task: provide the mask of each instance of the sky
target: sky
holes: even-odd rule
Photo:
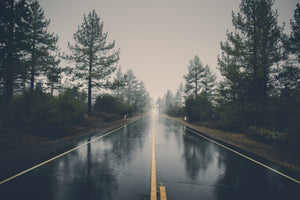
[[[84,14],[87,14],[94,9],[100,18],[104,23],[104,31],[108,32],[108,41],[116,41],[116,48],[120,48],[120,60],[118,64],[121,66],[123,73],[131,68],[139,79],[143,80],[150,95],[154,100],[163,96],[168,89],[175,93],[179,86],[180,82],[184,82],[183,75],[187,74],[187,68],[190,60],[197,54],[204,65],[208,64],[220,81],[221,76],[218,70],[217,57],[221,54],[220,45],[220,41],[226,41],[226,31],[234,31],[232,24],[232,11],[237,12],[239,11],[240,0],[39,0],[40,3],[45,13],[46,18],[52,20],[48,30],[57,34],[59,38],[58,45],[62,52],[67,52],[67,42],[73,43],[73,35],[82,23]],[[277,9],[279,16],[279,25],[286,23],[285,28],[285,32],[289,34],[290,24],[298,0],[276,0],[273,9]]]

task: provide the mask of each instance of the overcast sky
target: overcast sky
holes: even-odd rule
[[[51,20],[49,30],[59,36],[59,40],[58,44],[60,49],[66,52],[68,41],[73,42],[72,37],[77,28],[83,21],[83,15],[88,14],[91,10],[95,9],[98,15],[104,23],[104,30],[108,32],[109,41],[115,40],[117,48],[121,49],[120,59],[119,63],[124,73],[131,67],[139,79],[143,80],[151,96],[155,99],[159,96],[163,96],[165,92],[169,89],[175,92],[187,71],[188,61],[198,54],[203,64],[208,64],[215,73],[220,77],[217,67],[217,56],[221,53],[220,48],[220,41],[226,41],[226,30],[233,31],[231,12],[239,10],[240,0],[38,0],[45,11],[45,17]],[[288,33],[290,26],[289,21],[293,18],[293,14],[298,0],[275,0],[274,9],[278,9],[279,19],[279,24],[286,23],[285,30]]]

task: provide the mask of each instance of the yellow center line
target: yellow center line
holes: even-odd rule
[[[86,145],[95,141],[112,133],[118,130],[119,130],[125,126],[122,126],[118,128],[113,130],[94,139],[90,141],[76,147],[54,157],[41,163],[34,166],[17,174],[6,179],[0,182],[0,185],[5,183],[22,175],[33,170],[50,162],[65,155]]]
[[[156,171],[155,154],[155,132],[154,123],[153,121],[153,126],[152,143],[152,160],[151,177],[151,200],[155,200],[157,199],[156,182]]]
[[[167,200],[166,191],[165,186],[160,186],[160,200]]]
[[[153,121],[153,126],[152,143],[152,160],[151,177],[151,200],[155,200],[157,199],[157,195],[156,178],[156,169],[155,152],[155,137],[157,133],[157,130],[155,128],[154,123]],[[167,200],[166,193],[166,191],[165,186],[160,186],[160,199],[163,200]]]

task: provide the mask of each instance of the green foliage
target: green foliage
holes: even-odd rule
[[[102,88],[106,86],[110,75],[117,69],[114,65],[119,59],[119,50],[115,51],[112,51],[115,45],[114,41],[111,43],[107,44],[107,32],[103,32],[103,21],[102,23],[94,10],[87,15],[89,16],[84,15],[84,21],[78,29],[73,36],[75,43],[74,45],[69,44],[68,46],[72,53],[72,55],[64,57],[67,59],[76,62],[76,67],[73,72],[76,79],[81,80],[87,81],[88,99],[88,116],[92,116],[92,88]]]
[[[52,97],[40,91],[35,90],[33,93],[26,91],[21,95],[15,96],[8,106],[5,110],[4,115],[4,123],[6,126],[23,130],[42,136],[55,137],[63,136],[68,134],[67,128],[71,124],[75,124],[79,122],[83,119],[84,113],[84,104],[67,93],[63,93],[57,97]]]
[[[206,92],[207,94],[211,94],[213,89],[215,85],[216,76],[211,72],[207,64],[205,67],[204,67],[200,60],[199,56],[196,55],[193,60],[190,60],[190,63],[188,67],[188,74],[184,76],[185,82],[186,91],[185,91],[187,96],[192,95],[196,96],[201,92]]]
[[[45,19],[44,12],[37,0],[33,0],[28,7],[28,12],[29,14],[26,19],[25,25],[26,41],[26,45],[28,50],[27,55],[28,53],[29,60],[27,61],[28,65],[27,73],[30,75],[30,88],[33,92],[35,81],[35,76],[42,74],[47,74],[48,68],[54,66],[58,65],[59,61],[55,57],[56,52],[58,48],[57,46],[58,36],[56,36],[52,33],[48,32],[47,29],[50,23],[50,20]]]
[[[62,94],[60,95],[65,95],[69,97],[77,100],[84,104],[86,103],[87,98],[87,94],[83,91],[80,92],[78,88],[79,87],[74,87],[72,88],[66,88]]]
[[[84,100],[86,99],[86,94],[83,94],[79,92],[75,95],[67,90],[66,91],[59,95],[56,99],[56,112],[59,116],[57,117],[59,121],[63,121],[64,125],[70,124],[74,124],[82,120],[86,109],[86,105]]]
[[[173,94],[171,90],[168,90],[164,96],[163,99],[159,98],[157,99],[156,103],[160,112],[165,113],[171,116],[178,117],[183,117],[185,114],[185,109],[183,103],[183,96],[184,88],[182,82],[179,86],[179,87],[176,92],[175,97]]]
[[[227,42],[221,42],[222,55],[218,59],[221,73],[225,79],[220,83],[219,87],[220,101],[218,106],[219,116],[219,121],[221,126],[231,130],[243,131],[247,130],[250,126],[256,126],[263,127],[267,129],[279,128],[278,115],[280,115],[279,111],[281,107],[277,103],[276,94],[272,94],[272,89],[276,87],[277,82],[276,77],[277,70],[274,69],[274,65],[284,59],[286,55],[284,48],[285,39],[282,32],[283,28],[278,26],[277,20],[278,16],[277,12],[272,10],[274,0],[242,0],[240,6],[240,11],[236,14],[232,13],[232,21],[235,28],[235,32],[227,32]]]
[[[101,116],[105,118],[113,119],[115,114],[119,116],[114,118],[118,118],[123,117],[124,114],[128,114],[131,115],[132,113],[132,108],[129,104],[122,102],[122,100],[118,98],[108,94],[104,94],[97,97],[94,106],[94,111],[96,114],[96,116]],[[108,115],[106,115],[102,113],[106,113]]]
[[[171,116],[178,117],[183,117],[185,114],[185,107],[182,107],[173,106],[169,107],[169,109],[169,111],[168,109],[166,113]]]
[[[253,137],[257,139],[262,140],[265,142],[276,143],[278,144],[279,142],[282,143],[286,141],[287,141],[287,133],[280,132],[276,131],[271,131],[266,129],[255,127],[257,126],[251,126],[250,128],[249,126],[248,134]]]
[[[122,87],[119,88],[118,97],[122,99],[123,101],[128,103],[132,108],[134,113],[143,113],[148,111],[150,107],[150,98],[149,94],[146,89],[145,84],[137,78],[134,74],[132,69],[129,69],[123,77],[119,72],[119,76],[121,77],[122,83]]]
[[[139,81],[135,75],[132,69],[129,69],[126,74],[126,79],[125,86],[123,91],[123,95],[125,100],[128,101],[129,105],[132,105],[134,101],[134,92],[137,91],[138,87],[138,83]]]
[[[232,15],[232,21],[236,31],[233,33],[227,33],[227,42],[221,42],[222,56],[218,59],[220,70],[225,79],[223,83],[226,87],[227,96],[231,96],[231,100],[246,101],[252,103],[265,105],[267,99],[267,95],[270,90],[271,74],[273,64],[279,62],[284,58],[282,34],[282,28],[277,25],[278,14],[272,8],[274,1],[272,0],[242,0],[240,7],[240,12]]]
[[[112,121],[122,119],[122,117],[120,115],[112,113],[100,112],[95,112],[94,116],[95,115],[97,117],[104,119],[104,120],[110,122],[108,121]]]
[[[103,31],[103,24],[94,10],[84,17],[83,23],[73,35],[74,45],[68,44],[72,55],[62,57],[75,62],[76,66],[72,71],[70,67],[63,69],[58,66],[60,62],[57,58],[57,45],[58,37],[47,30],[50,22],[44,15],[44,11],[37,0],[0,0],[0,99],[1,121],[3,117],[6,126],[19,129],[39,135],[52,136],[65,135],[70,125],[80,122],[83,118],[84,110],[88,110],[88,115],[91,116],[92,96],[93,89],[117,89],[118,97],[121,97],[121,90],[126,84],[126,76],[122,75],[120,70],[114,83],[109,83],[110,75],[117,69],[114,65],[119,59],[119,50],[114,50],[115,42],[107,42],[108,33]],[[104,118],[109,120],[118,119],[126,113],[139,112],[145,112],[150,103],[150,98],[142,81],[138,81],[136,85],[130,89],[130,106],[121,99],[104,97],[102,102],[96,102],[95,108]],[[66,89],[58,97],[53,97],[53,91],[59,87],[62,78],[61,73],[66,72],[67,68],[74,84],[87,84],[87,95],[76,88]],[[22,92],[29,82],[31,91]],[[49,95],[45,93],[44,85],[48,85]],[[37,81],[38,76],[41,81]]]
[[[291,26],[292,30],[290,38],[290,48],[291,52],[295,54],[297,57],[299,63],[300,61],[300,4],[298,3],[295,10],[294,15],[294,20],[291,20]]]
[[[50,95],[53,96],[53,93],[54,89],[57,89],[62,77],[61,74],[64,70],[63,69],[58,67],[54,65],[49,67],[48,67],[46,71],[46,76],[48,80],[47,86],[48,85],[50,89]]]
[[[209,121],[213,119],[213,106],[211,102],[209,101],[208,96],[204,93],[202,93],[195,98],[193,96],[189,96],[186,100],[185,103],[186,113],[189,121],[193,122],[194,121]]]
[[[0,4],[0,92],[5,97],[5,101],[7,104],[15,92],[21,93],[29,79],[31,91],[33,91],[37,76],[45,75],[48,65],[56,65],[60,62],[55,57],[57,48],[56,44],[58,39],[54,34],[47,31],[50,21],[45,19],[43,10],[40,6],[38,0],[32,0],[28,1],[22,0],[3,0]]]
[[[244,120],[241,120],[242,118],[240,110],[242,109],[242,107],[237,105],[223,104],[218,109],[218,120],[222,129],[232,131],[240,131],[246,128],[246,125]]]
[[[26,64],[25,59],[24,52],[28,49],[26,44],[27,40],[26,33],[24,30],[26,20],[29,15],[28,11],[29,3],[28,1],[14,0],[1,0],[0,3],[0,88],[0,93],[3,93],[5,103],[9,103],[13,95],[14,91],[24,87],[24,80],[26,80]]]

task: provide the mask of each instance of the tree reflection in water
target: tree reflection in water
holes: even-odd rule
[[[263,199],[261,200],[270,199],[293,199],[299,195],[299,186],[297,190],[294,184],[286,179],[255,163],[233,153],[228,151],[220,151],[219,161],[219,165],[226,166],[225,173],[221,176],[217,183],[218,187],[215,187],[215,192],[218,199],[228,199],[232,200],[243,199]]]
[[[136,123],[127,125],[127,127],[119,131],[92,143],[90,143],[86,146],[65,156],[64,159],[60,159],[53,171],[55,175],[52,181],[54,199],[74,200],[79,199],[113,199],[119,188],[119,174],[123,167],[132,161],[132,157],[137,150],[137,148],[141,148],[145,142],[145,137],[142,137],[143,130],[147,128],[142,120],[140,120]]]
[[[196,180],[200,170],[205,172],[209,164],[212,160],[212,155],[209,154],[208,149],[209,143],[205,142],[201,142],[201,143],[194,138],[186,134],[184,136],[183,134],[184,151],[184,155],[185,161],[186,171],[188,175],[192,180]]]

